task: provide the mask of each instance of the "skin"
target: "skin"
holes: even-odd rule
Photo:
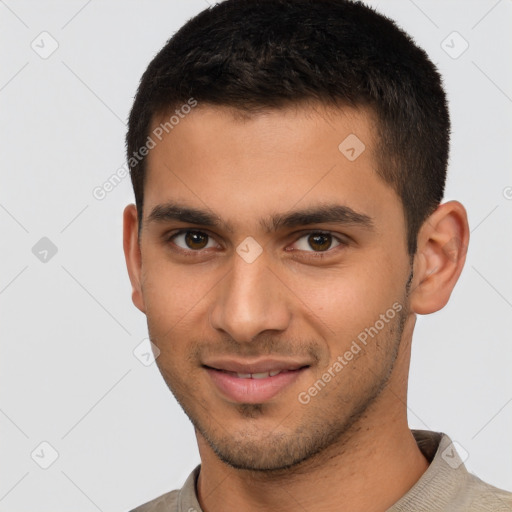
[[[307,105],[268,111],[249,118],[235,117],[229,108],[200,104],[150,151],[145,185],[143,219],[139,239],[136,208],[131,204],[124,210],[124,247],[135,305],[146,314],[151,341],[161,350],[156,362],[165,380],[195,426],[202,465],[197,487],[201,507],[207,512],[290,510],[385,511],[411,488],[428,467],[408,427],[406,403],[411,341],[417,314],[429,314],[444,307],[463,268],[469,233],[466,211],[458,201],[443,203],[424,223],[418,235],[418,249],[412,261],[407,252],[405,218],[399,196],[375,172],[373,117],[369,111]],[[259,403],[236,403],[218,390],[203,364],[217,356],[246,360],[266,356],[299,360],[310,364],[292,383],[269,400]],[[371,226],[350,222],[322,222],[268,230],[272,216],[333,204],[345,206],[371,219]],[[304,405],[297,396],[313,386],[350,347],[359,334],[374,324],[397,302],[403,307],[323,388]],[[216,215],[222,223],[214,227],[171,219],[150,219],[155,208],[170,202]],[[367,147],[355,161],[349,161],[337,147],[350,134],[355,134]],[[253,263],[246,262],[235,249],[250,235],[264,250]],[[182,228],[201,232],[198,237],[172,236]],[[312,240],[309,235],[320,230],[329,235]]]

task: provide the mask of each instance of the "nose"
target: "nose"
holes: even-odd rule
[[[250,264],[244,261],[238,254],[234,254],[231,270],[215,289],[214,303],[210,313],[210,322],[213,328],[228,334],[239,343],[246,343],[250,342],[265,331],[281,332],[286,330],[289,325],[291,317],[290,303],[286,293],[287,288],[270,268],[263,255]]]

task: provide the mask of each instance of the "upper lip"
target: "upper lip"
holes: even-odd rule
[[[224,358],[222,359],[212,359],[203,363],[207,367],[218,370],[222,370],[231,372],[247,374],[261,373],[273,371],[296,370],[310,365],[306,362],[297,360],[267,359],[250,360],[244,361]]]

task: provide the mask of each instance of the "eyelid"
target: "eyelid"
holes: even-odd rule
[[[199,228],[193,228],[182,228],[166,233],[163,238],[167,242],[172,242],[177,250],[179,250],[185,253],[195,253],[199,254],[207,249],[202,249],[196,250],[183,248],[177,245],[173,241],[173,239],[178,236],[184,234],[188,232],[197,232],[206,235],[209,239],[214,241],[218,246],[222,247],[218,241],[215,235],[206,230]],[[212,249],[211,247],[208,249]]]
[[[309,229],[311,230],[302,231],[294,234],[294,241],[292,245],[297,243],[301,239],[307,236],[314,234],[322,234],[329,235],[340,244],[336,246],[331,248],[330,248],[325,251],[316,251],[312,250],[310,251],[299,249],[293,249],[288,252],[299,252],[313,254],[319,256],[326,254],[332,253],[338,247],[342,246],[344,247],[348,245],[349,243],[348,237],[339,235],[339,234],[328,230],[322,229]]]

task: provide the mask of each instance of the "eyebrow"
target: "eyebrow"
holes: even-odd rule
[[[283,228],[292,228],[314,224],[327,223],[356,226],[371,230],[374,226],[373,219],[366,214],[357,212],[348,206],[337,204],[323,204],[316,206],[284,213],[274,214],[265,219],[260,219],[260,224],[268,233],[277,231]],[[219,216],[208,210],[199,209],[172,202],[154,206],[146,221],[146,225],[153,222],[160,223],[174,221],[214,228],[222,228],[230,233],[234,231],[233,224],[223,221]]]

